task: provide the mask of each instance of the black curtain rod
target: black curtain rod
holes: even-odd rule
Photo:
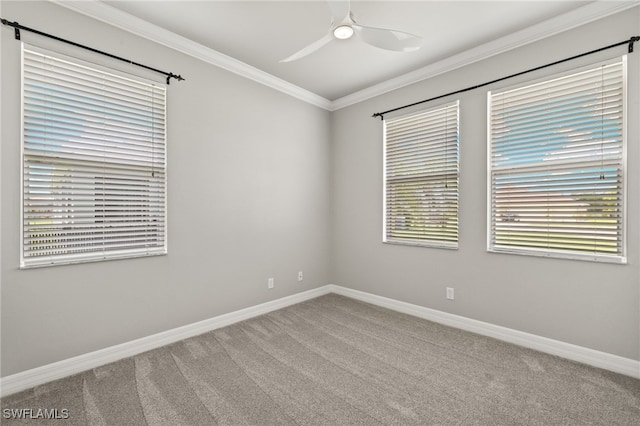
[[[381,112],[375,113],[371,117],[379,117],[384,121],[384,115],[393,112],[428,102],[449,96],[469,91],[489,85],[498,82],[525,74],[549,67],[555,65],[576,59],[602,51],[623,45],[628,44],[628,52],[631,53],[633,52],[634,43],[640,41],[640,36],[634,36],[627,40],[597,49],[560,60],[540,66],[523,71],[480,84],[434,97]]]
[[[15,40],[21,40],[20,30],[27,31],[62,42],[96,53],[140,67],[162,74],[166,76],[166,83],[170,85],[170,79],[174,78],[179,81],[185,80],[181,75],[177,75],[173,73],[164,71],[142,64],[99,50],[68,40],[46,33],[21,25],[17,22],[11,22],[3,18],[0,18],[3,25],[9,26],[14,28]]]

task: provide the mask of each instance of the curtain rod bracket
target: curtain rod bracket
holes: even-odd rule
[[[634,49],[634,43],[640,41],[640,36],[630,37],[628,48],[628,53],[633,53]]]

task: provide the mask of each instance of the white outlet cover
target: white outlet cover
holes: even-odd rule
[[[454,300],[454,288],[450,287],[447,287],[446,290],[446,298],[452,300]]]

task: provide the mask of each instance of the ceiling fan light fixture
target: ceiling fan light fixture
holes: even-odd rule
[[[356,21],[350,8],[351,0],[327,0],[331,14],[331,20],[328,30],[323,37],[309,44],[280,62],[290,62],[304,57],[316,51],[335,40],[345,40],[353,38],[360,42],[385,50],[399,52],[411,52],[420,48],[422,41],[422,37],[412,34],[397,30],[371,27],[364,26]]]
[[[343,40],[348,39],[352,37],[354,33],[354,31],[352,27],[348,25],[342,25],[337,27],[332,31],[335,37],[335,38]]]

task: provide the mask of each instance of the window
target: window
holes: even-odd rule
[[[616,262],[625,263],[624,221],[625,147],[625,71],[626,58],[587,70],[531,85],[489,95],[489,182],[490,190],[488,247],[490,251]]]
[[[120,76],[83,65],[29,47],[23,47],[22,225],[21,268],[166,253],[166,202],[165,85]]]
[[[386,120],[384,128],[385,138],[384,158],[385,196],[384,206],[385,212],[384,242],[450,248],[458,248],[458,195],[459,173],[459,102],[402,117]]]

